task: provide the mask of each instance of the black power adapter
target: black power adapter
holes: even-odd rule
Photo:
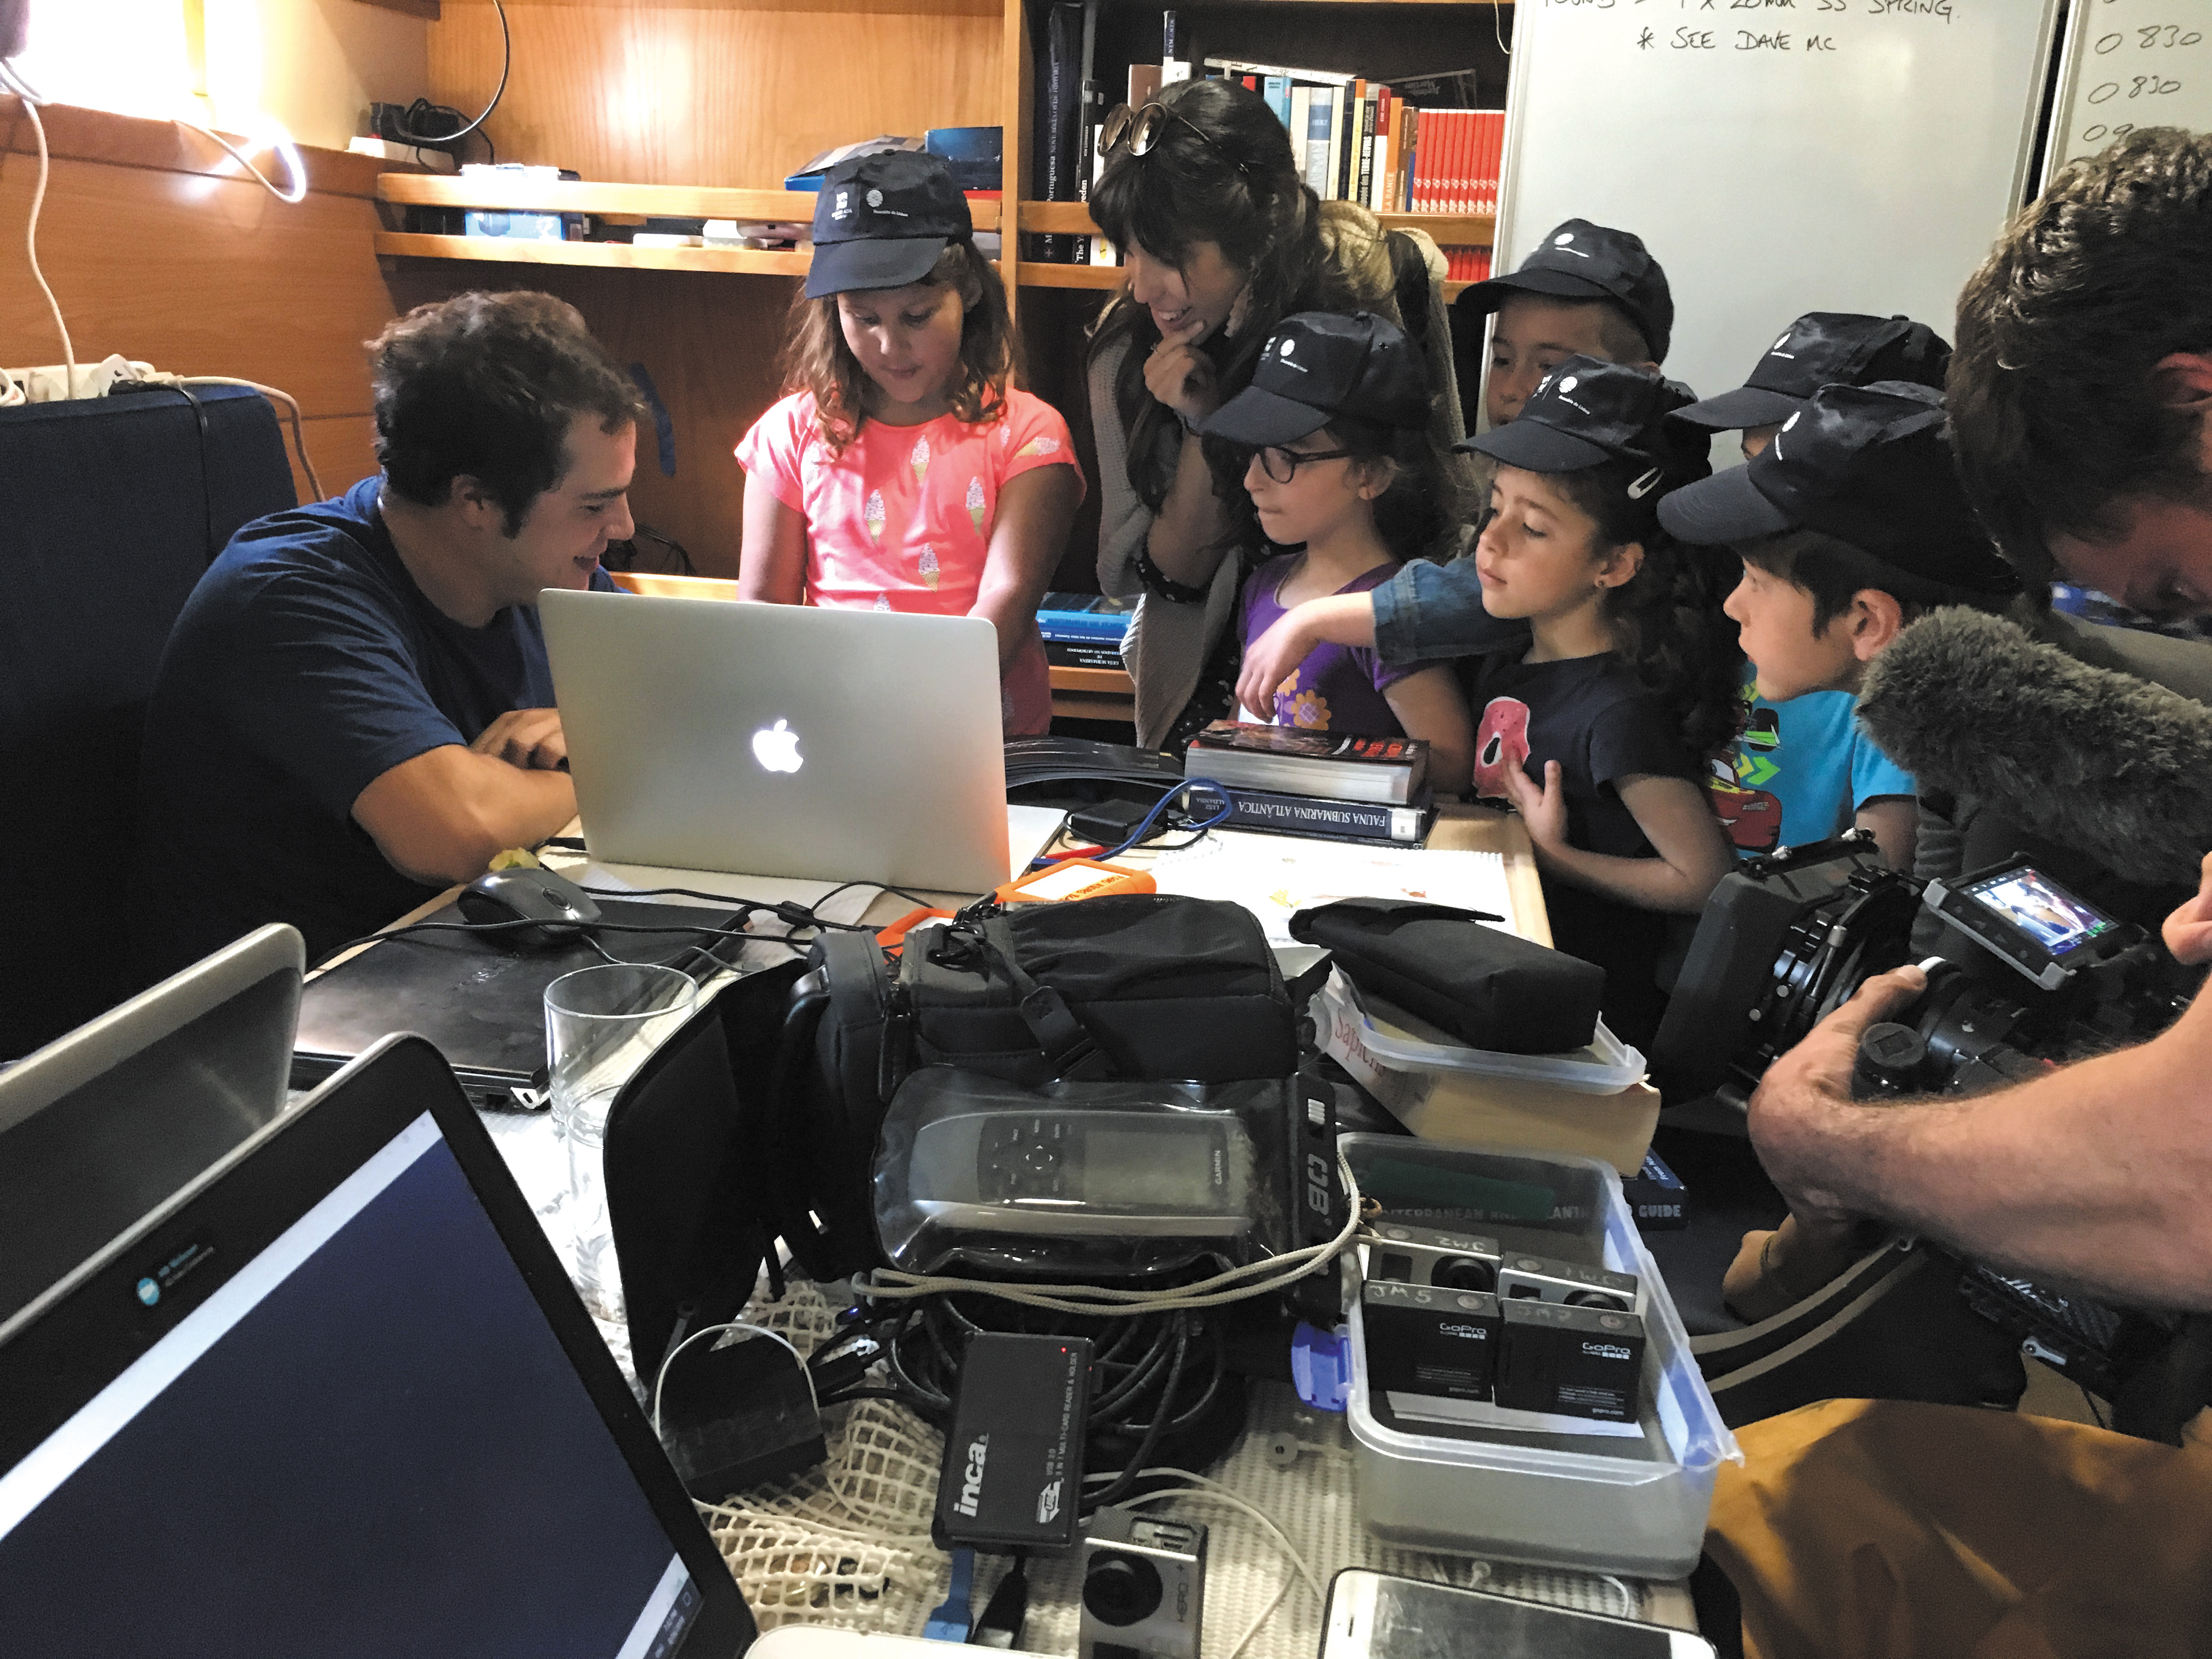
[[[1076,1535],[1090,1393],[1091,1343],[1081,1338],[978,1331],[969,1339],[962,1361],[933,1519],[932,1536],[939,1547],[1072,1547]]]
[[[806,1375],[791,1349],[769,1336],[738,1333],[735,1340],[699,1346],[675,1356],[661,1382],[659,1432],[671,1462],[691,1496],[709,1501],[821,1464],[827,1457],[826,1443]]]

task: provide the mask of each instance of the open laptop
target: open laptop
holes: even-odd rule
[[[588,849],[596,862],[878,883],[939,892],[980,893],[1006,883],[1011,874],[995,629],[983,619],[547,590],[539,605]]]
[[[756,1628],[740,1593],[497,1152],[434,1049],[419,1037],[385,1041],[0,1328],[0,1589],[8,1650],[59,1659],[157,1651],[171,1659],[368,1659],[416,1652],[452,1659],[569,1653],[648,1659],[737,1655]]]
[[[11,1315],[283,1111],[301,991],[304,945],[291,927],[265,926],[55,1041],[0,1073],[0,1320]]]

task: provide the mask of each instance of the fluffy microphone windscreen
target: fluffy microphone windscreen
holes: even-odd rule
[[[1857,713],[1879,746],[1928,790],[1978,799],[2048,839],[2079,848],[2123,877],[2147,883],[2197,885],[2203,854],[2212,846],[2212,709],[2141,678],[2087,665],[2053,647],[2039,644],[2009,620],[1965,608],[1944,608],[1914,623],[1869,665]]]

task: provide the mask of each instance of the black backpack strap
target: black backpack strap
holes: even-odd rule
[[[1059,1079],[1079,1081],[1106,1079],[1119,1075],[1113,1057],[1103,1048],[1057,988],[1040,983],[1022,967],[1009,921],[1000,915],[982,921],[975,933],[984,951],[996,961],[1013,988],[1018,1011]]]

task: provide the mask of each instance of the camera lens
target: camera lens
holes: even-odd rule
[[[1439,1287],[1459,1291],[1488,1291],[1495,1285],[1496,1275],[1492,1264],[1474,1257],[1449,1257],[1438,1261],[1434,1270],[1433,1283]]]
[[[1146,1559],[1115,1552],[1102,1552],[1092,1556],[1083,1585],[1082,1600],[1085,1608],[1099,1621],[1116,1627],[1136,1624],[1152,1614],[1161,1604],[1164,1589],[1157,1567]]]
[[[1628,1304],[1619,1295],[1601,1290],[1585,1290],[1569,1293],[1565,1299],[1567,1305],[1600,1309],[1610,1311],[1626,1311]]]

